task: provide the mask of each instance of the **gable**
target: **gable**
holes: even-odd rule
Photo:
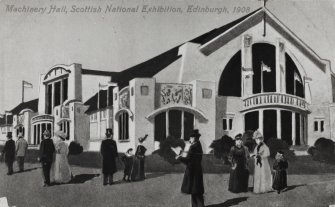
[[[324,72],[325,72],[326,64],[323,59],[322,59],[309,47],[291,31],[281,22],[269,11],[265,8],[262,9],[242,21],[238,24],[214,38],[210,41],[200,47],[200,51],[207,56],[211,54],[232,40],[248,30],[249,29],[257,25],[262,22],[263,22],[264,17],[267,24],[271,26],[281,35],[288,41],[292,44],[308,58]]]

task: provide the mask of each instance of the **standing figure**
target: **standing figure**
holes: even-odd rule
[[[276,159],[273,165],[274,175],[273,184],[272,186],[275,191],[276,189],[278,194],[284,189],[287,187],[287,174],[286,170],[288,167],[288,163],[284,157],[284,153],[282,151],[278,151],[275,158],[277,158]]]
[[[133,164],[133,149],[131,148],[129,148],[122,158],[121,158],[123,162],[125,167],[124,169],[124,173],[123,180],[126,181],[131,181],[131,172]]]
[[[40,144],[39,155],[39,161],[41,162],[44,178],[44,187],[50,186],[50,172],[53,160],[53,156],[55,151],[54,143],[53,142],[51,138],[50,140],[51,135],[49,131],[47,130],[46,129],[43,133],[43,135],[44,139],[42,140]]]
[[[68,146],[65,142],[66,136],[67,136],[64,132],[60,131],[58,131],[54,134],[59,138],[59,141],[55,143],[55,148],[56,154],[54,166],[54,179],[56,183],[67,183],[71,181],[72,174],[68,160],[68,152],[69,154]]]
[[[184,151],[185,155],[177,155],[176,158],[186,165],[186,168],[181,189],[181,192],[187,194],[191,194],[191,199],[192,207],[204,207],[204,196],[203,198],[204,191],[203,176],[202,163],[201,165],[203,150],[199,139],[201,135],[198,130],[194,130],[190,136],[190,146],[188,152]]]
[[[7,140],[5,144],[2,152],[2,156],[4,156],[5,160],[5,162],[8,168],[8,172],[7,175],[12,175],[13,173],[13,165],[15,158],[15,143],[12,139],[12,132],[7,132],[7,136],[6,136],[8,140]]]
[[[258,131],[256,130],[253,135],[253,137],[255,140],[257,145],[255,148],[252,156],[255,158],[254,179],[254,183],[253,192],[256,193],[263,193],[268,192],[272,190],[272,178],[271,171],[268,159],[269,155],[270,157],[270,152],[268,146],[263,142],[264,138],[262,134]]]
[[[16,142],[16,151],[17,161],[19,169],[19,172],[23,172],[24,170],[24,160],[26,152],[28,148],[28,144],[27,141],[23,138],[23,134],[21,133],[19,133],[18,136],[18,140]]]
[[[243,135],[239,134],[235,137],[235,146],[232,147],[229,154],[229,161],[231,162],[232,166],[230,174],[229,182],[229,186],[228,190],[234,193],[247,192],[248,190],[248,184],[249,176],[248,163],[249,153],[248,148],[243,145],[242,136]]]
[[[115,158],[118,157],[118,152],[116,143],[113,139],[113,134],[112,129],[108,128],[106,131],[105,136],[106,134],[106,139],[102,141],[100,150],[102,157],[102,165],[103,181],[103,185],[108,185],[106,184],[112,185],[113,183],[113,174],[117,172],[117,170]]]
[[[145,178],[145,168],[144,170],[145,162],[145,152],[148,150],[143,146],[144,142],[148,136],[149,135],[146,135],[143,137],[138,138],[139,143],[136,150],[131,175],[131,180],[133,181],[144,180]]]

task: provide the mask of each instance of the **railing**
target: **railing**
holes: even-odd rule
[[[246,110],[258,107],[269,106],[284,106],[297,108],[301,110],[306,111],[308,110],[308,103],[303,98],[288,94],[274,93],[264,93],[260,94],[256,94],[250,97],[245,98],[243,101],[243,110]]]
[[[30,120],[32,120],[32,123],[43,120],[45,121],[49,121],[53,122],[54,121],[54,117],[50,115],[44,114],[46,115],[38,115],[34,117]]]

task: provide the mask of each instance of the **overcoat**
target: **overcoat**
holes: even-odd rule
[[[72,174],[68,160],[68,152],[69,154],[68,146],[64,141],[60,141],[55,144],[56,155],[54,165],[54,181],[58,183],[68,183],[70,180],[71,182],[71,176]]]
[[[189,194],[196,194],[200,195],[204,194],[203,173],[202,166],[201,161],[202,163],[202,156],[203,152],[201,144],[198,140],[190,146],[188,153],[186,157],[179,157],[179,160],[184,163],[186,167],[182,184],[181,191],[182,193]]]
[[[247,147],[243,146],[239,147],[235,146],[233,146],[230,151],[229,155],[229,159],[232,164],[232,168],[230,172],[229,185],[229,186],[228,190],[234,193],[247,192],[248,190],[248,183],[249,177],[248,164],[247,164],[249,156],[249,152]]]
[[[2,152],[5,159],[5,163],[10,163],[14,162],[15,158],[15,142],[11,139],[9,140],[7,140],[4,147]]]
[[[118,155],[117,146],[115,141],[111,139],[106,139],[102,141],[100,150],[102,157],[102,173],[105,174],[112,174],[116,172],[117,172],[117,170],[115,158],[119,156]]]
[[[259,154],[261,159],[260,160],[260,164],[259,161],[258,163],[256,158],[255,158],[254,179],[254,185],[253,192],[256,193],[263,193],[268,192],[272,190],[272,178],[271,169],[269,164],[268,157],[270,156],[270,152],[268,147],[267,147],[265,143],[262,142],[261,144],[256,146],[254,150],[254,154]]]

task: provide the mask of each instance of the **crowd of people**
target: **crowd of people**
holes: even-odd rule
[[[253,188],[253,193],[264,193],[275,190],[279,193],[287,187],[287,172],[288,164],[281,150],[276,155],[276,159],[273,165],[273,177],[268,158],[270,155],[270,151],[268,147],[264,142],[264,137],[257,129],[253,134],[256,145],[252,153],[248,148],[244,146],[241,133],[235,136],[235,145],[230,149],[229,158],[231,167],[228,190],[234,193],[248,192],[249,176],[249,159],[254,159]],[[52,139],[49,130],[45,130],[43,134],[43,139],[40,145],[38,160],[41,162],[44,178],[44,186],[49,186],[53,183],[57,183],[61,184],[70,182],[73,177],[68,160],[69,151],[69,147],[66,141],[67,135],[61,131],[56,132]],[[203,150],[200,141],[201,134],[195,129],[185,143],[185,148],[177,154],[175,158],[185,164],[186,168],[181,188],[182,193],[191,195],[191,202],[193,207],[204,207],[204,190],[202,163]],[[134,154],[132,148],[128,149],[121,159],[124,164],[124,173],[123,180],[127,182],[145,180],[145,173],[144,166],[146,149],[143,144],[148,136],[138,138],[138,145]],[[100,151],[102,158],[102,163],[103,185],[113,185],[113,174],[117,172],[117,166],[116,159],[119,155],[116,142],[113,139],[113,133],[112,129],[106,129],[106,139],[102,141]],[[16,143],[12,140],[12,134],[8,132],[6,142],[1,155],[5,157],[5,162],[8,168],[8,175],[13,174],[13,164],[16,156],[20,173],[24,170],[24,158],[27,151],[28,145],[21,133]]]

